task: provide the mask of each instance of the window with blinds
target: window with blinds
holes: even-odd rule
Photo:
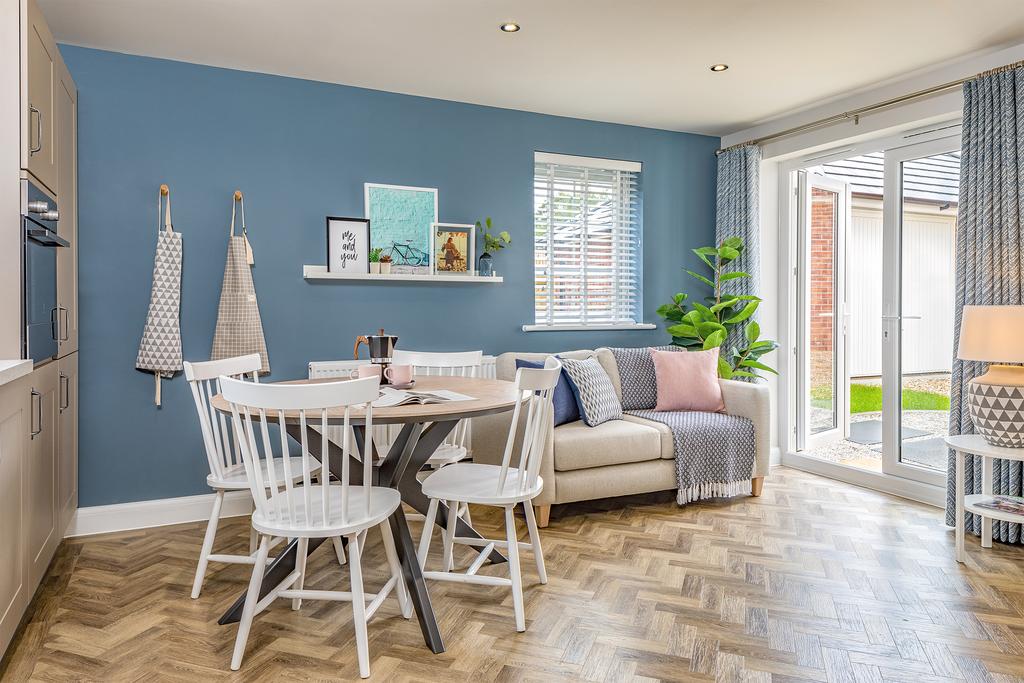
[[[535,324],[527,329],[640,327],[638,318],[641,245],[639,193],[641,163],[552,154],[537,152],[535,156],[534,200],[535,210]]]

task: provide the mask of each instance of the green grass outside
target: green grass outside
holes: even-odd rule
[[[882,408],[882,387],[878,385],[850,384],[850,413],[880,412]],[[902,409],[907,410],[937,410],[948,411],[950,407],[950,401],[948,396],[936,393],[905,389],[902,393]],[[828,386],[819,386],[812,389],[811,406],[819,408],[832,408],[832,389]]]

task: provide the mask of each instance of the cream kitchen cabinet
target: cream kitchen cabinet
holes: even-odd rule
[[[59,524],[57,501],[57,467],[59,390],[58,363],[52,361],[32,371],[30,394],[31,403],[29,440],[26,456],[27,483],[25,488],[26,498],[26,537],[29,581],[34,590],[44,575],[65,530]]]
[[[57,249],[58,317],[58,356],[62,357],[78,350],[78,290],[77,286],[78,264],[77,159],[77,89],[63,61],[58,55],[55,67],[57,75],[55,104],[56,114],[56,134],[58,182],[58,203],[60,215],[58,222],[58,234],[70,243],[70,247]]]
[[[0,556],[0,657],[8,645],[33,595],[46,573],[77,506],[77,450],[78,354],[74,353],[36,368],[29,374],[0,387],[0,537],[4,545]]]
[[[22,167],[59,197],[60,189],[58,185],[58,154],[55,137],[56,124],[55,105],[57,90],[57,65],[59,54],[55,41],[35,0],[26,0],[24,16],[25,26],[23,36],[22,91],[23,97],[22,120]]]
[[[3,541],[3,549],[0,553],[0,656],[10,641],[33,594],[34,586],[29,580],[24,529],[27,521],[25,506],[27,499],[25,488],[31,412],[30,375],[0,387],[0,537]]]
[[[62,534],[67,528],[77,508],[78,498],[78,353],[73,353],[58,359],[57,364],[58,373],[57,458],[56,486],[57,492],[57,513],[58,527]]]

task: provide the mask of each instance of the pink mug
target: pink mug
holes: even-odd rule
[[[390,365],[384,372],[384,376],[389,383],[396,385],[402,385],[409,384],[413,379],[413,367],[410,365]]]
[[[355,369],[350,371],[349,374],[350,379],[374,377],[380,377],[382,373],[380,365],[369,364],[371,365],[362,365]]]

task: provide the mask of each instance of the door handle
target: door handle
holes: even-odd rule
[[[41,151],[43,146],[42,137],[42,122],[43,116],[41,111],[30,104],[30,116],[33,111],[36,115],[36,138],[37,144],[30,147],[29,154],[31,156]]]
[[[69,407],[70,399],[70,379],[68,375],[62,372],[59,374],[60,386],[60,411],[62,412]]]
[[[30,415],[30,437],[33,439],[42,432],[42,417],[41,394],[33,388],[31,391],[31,400],[35,403],[35,407],[32,411],[32,415]],[[39,428],[32,427],[32,418],[35,417],[35,421]]]
[[[58,314],[58,308],[54,307],[51,311],[51,336],[54,341],[60,341]]]
[[[59,341],[65,342],[69,340],[69,308],[58,306],[58,311],[62,314],[62,318],[58,318],[58,327]]]

